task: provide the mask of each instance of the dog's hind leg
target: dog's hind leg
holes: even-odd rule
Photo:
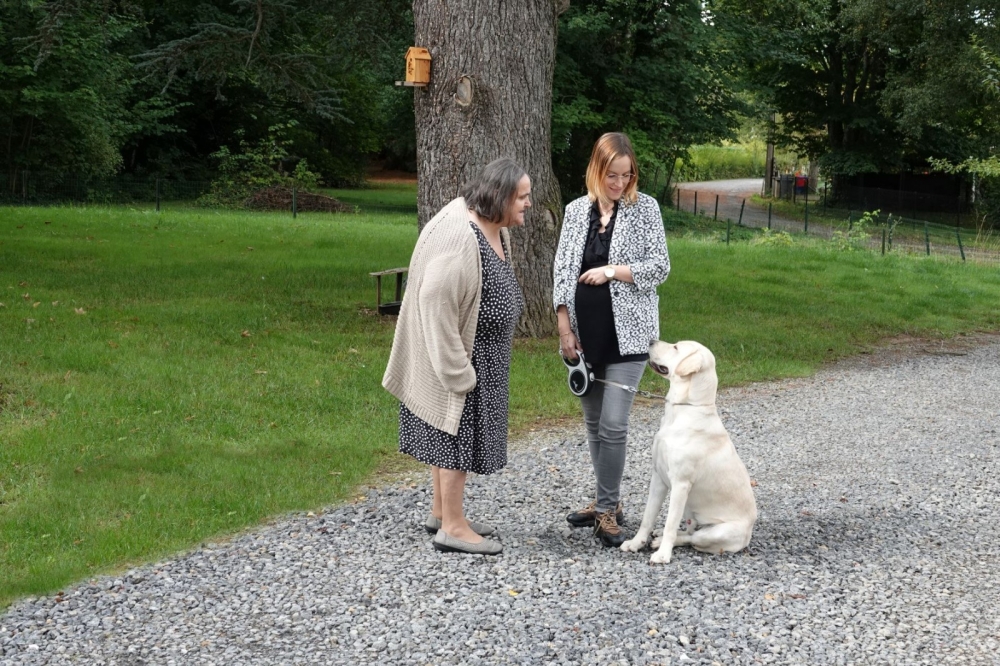
[[[668,510],[664,532],[658,550],[651,556],[650,563],[670,563],[673,548],[679,532],[671,526],[679,525],[683,515],[691,487],[691,482],[671,482]]]
[[[746,524],[739,522],[728,522],[704,527],[695,531],[689,536],[683,538],[684,542],[699,551],[712,554],[721,554],[725,552],[735,553],[746,547],[749,543],[753,528],[748,529]],[[679,538],[676,545],[680,545],[682,540]]]
[[[654,470],[651,479],[648,498],[641,523],[634,538],[623,543],[620,548],[625,551],[636,552],[644,547],[652,531],[661,508],[668,492],[668,487]]]

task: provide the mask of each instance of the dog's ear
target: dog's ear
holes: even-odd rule
[[[680,361],[674,371],[677,376],[684,377],[696,373],[701,370],[704,364],[704,358],[700,351],[696,349]]]

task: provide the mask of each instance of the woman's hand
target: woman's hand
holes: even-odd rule
[[[578,282],[594,286],[605,284],[611,280],[605,275],[605,267],[597,267],[586,271],[580,275]]]
[[[571,361],[576,359],[579,351],[582,351],[577,338],[574,333],[570,332],[560,334],[560,351],[563,357]]]

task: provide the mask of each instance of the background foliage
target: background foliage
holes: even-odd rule
[[[975,178],[981,211],[996,211],[994,174],[960,166],[990,162],[1000,144],[1000,39],[997,0],[899,0],[890,4],[873,0],[574,0],[560,18],[552,113],[553,161],[566,201],[582,192],[584,167],[595,138],[605,131],[624,130],[632,136],[647,189],[684,179],[742,175],[747,166],[718,153],[712,165],[731,162],[732,170],[700,168],[691,146],[774,140],[797,157],[822,164],[829,176],[922,171],[947,165]],[[284,126],[287,145],[276,170],[290,174],[303,159],[327,186],[357,186],[373,166],[413,170],[416,162],[411,92],[391,85],[402,76],[404,51],[414,40],[410,0],[138,0],[8,0],[0,5],[0,180],[14,192],[23,173],[88,176],[122,174],[206,180],[220,176],[220,155],[237,156],[267,140],[272,127]]]

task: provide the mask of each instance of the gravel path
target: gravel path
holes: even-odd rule
[[[585,529],[569,530],[562,515],[588,500],[591,481],[581,427],[536,433],[518,444],[504,473],[471,480],[470,514],[500,525],[505,552],[496,558],[438,554],[421,526],[429,502],[424,479],[371,491],[366,499],[316,515],[293,515],[246,535],[113,578],[102,578],[67,589],[62,596],[21,600],[0,617],[0,664],[686,664],[1000,664],[1000,433],[1000,343],[940,353],[874,354],[822,371],[813,378],[754,385],[720,394],[721,414],[757,486],[760,515],[749,550],[716,558],[678,547],[669,566],[649,566],[648,555],[602,550]],[[648,447],[660,410],[650,402],[636,407],[625,482],[625,513],[634,529],[644,502],[650,466]]]

